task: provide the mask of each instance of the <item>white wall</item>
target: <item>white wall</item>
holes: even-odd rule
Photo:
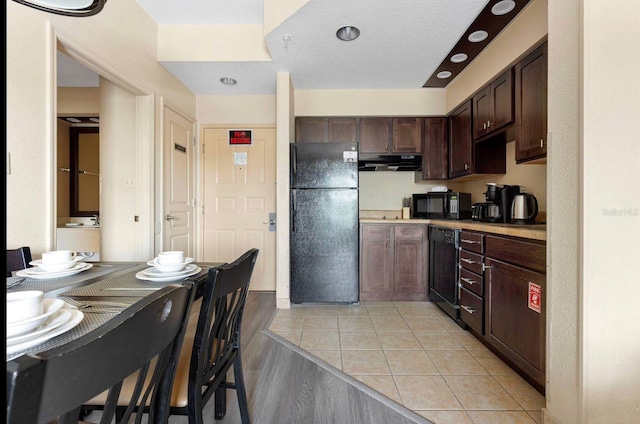
[[[55,82],[54,75],[56,35],[62,37],[66,43],[72,45],[86,57],[93,59],[103,68],[140,88],[143,94],[155,94],[156,110],[151,113],[159,117],[160,99],[164,97],[169,102],[188,114],[195,116],[195,96],[157,62],[156,24],[140,7],[135,0],[109,1],[102,13],[89,18],[74,18],[50,14],[13,2],[6,2],[6,34],[7,38],[6,61],[6,85],[7,91],[6,134],[7,150],[11,158],[11,174],[7,176],[6,198],[7,228],[6,242],[8,247],[30,246],[35,258],[41,253],[54,247],[55,227],[54,205],[56,188],[55,167]],[[161,122],[153,122],[149,125],[155,134],[161,134]]]

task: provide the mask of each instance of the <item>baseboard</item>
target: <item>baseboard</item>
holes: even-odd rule
[[[552,416],[547,409],[548,408],[542,408],[542,424],[561,424],[559,420]]]

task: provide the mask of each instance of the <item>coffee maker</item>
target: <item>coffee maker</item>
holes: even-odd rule
[[[474,204],[472,207],[472,219],[480,221],[494,223],[511,223],[511,208],[514,197],[520,193],[520,186],[506,185],[501,186],[495,183],[487,183],[487,190],[484,194],[487,202]]]

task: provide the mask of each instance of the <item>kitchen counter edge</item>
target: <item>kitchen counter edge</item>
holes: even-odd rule
[[[517,237],[536,240],[546,241],[546,224],[525,225],[499,224],[489,223],[467,220],[462,220],[458,221],[454,220],[418,219],[383,219],[363,218],[358,221],[362,224],[387,224],[391,225],[416,224],[431,224],[456,229],[479,231],[493,234]]]

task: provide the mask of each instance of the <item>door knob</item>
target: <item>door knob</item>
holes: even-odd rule
[[[270,220],[267,222],[263,222],[263,224],[275,225],[276,223],[276,221],[274,220]]]
[[[166,220],[169,221],[173,220],[178,219],[178,217],[171,215],[167,214],[166,216]]]

